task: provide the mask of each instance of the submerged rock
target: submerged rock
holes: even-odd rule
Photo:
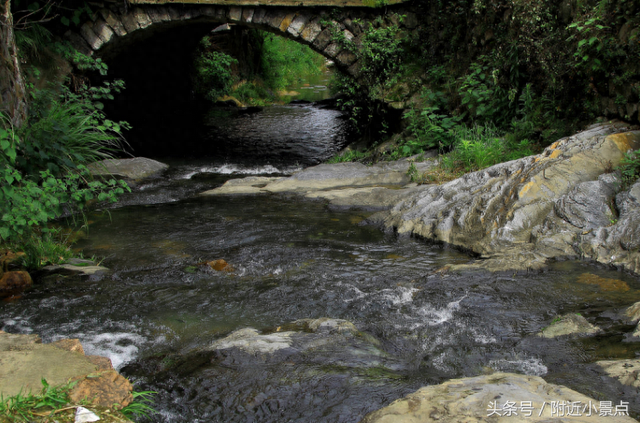
[[[548,327],[542,330],[542,332],[538,333],[538,336],[545,338],[553,338],[566,335],[579,335],[583,336],[597,334],[601,329],[589,323],[583,316],[576,314],[568,314],[558,318],[551,323]]]
[[[590,422],[605,421],[613,423],[633,422],[637,421],[621,412],[616,415],[600,416],[600,402],[563,386],[548,383],[539,377],[507,373],[496,373],[491,375],[451,380],[439,385],[425,387],[401,399],[395,401],[388,406],[366,416],[360,423],[425,423],[432,422],[447,423],[470,422],[497,422],[512,423],[533,421],[538,422],[564,421],[571,422]],[[555,406],[561,402],[579,404],[578,411],[574,409],[569,416],[569,407],[561,408]],[[614,404],[612,412],[617,412]],[[586,416],[589,410],[591,417]]]
[[[239,329],[209,346],[207,350],[224,352],[226,359],[232,359],[234,363],[247,361],[247,353],[252,357],[249,362],[259,356],[261,361],[276,362],[300,360],[306,364],[323,364],[330,363],[334,366],[345,367],[386,367],[392,369],[397,367],[395,361],[379,348],[379,342],[371,336],[358,330],[353,323],[341,319],[322,318],[318,319],[302,319],[262,332],[252,328]]]
[[[33,282],[31,277],[27,271],[9,271],[3,273],[0,279],[0,297],[11,295],[18,293],[32,286]]]
[[[230,265],[223,259],[219,259],[211,261],[204,263],[212,269],[216,271],[219,271],[230,272],[234,271],[234,268]]]
[[[131,181],[136,182],[147,178],[156,176],[170,167],[160,162],[150,159],[142,157],[127,159],[109,159],[88,165],[89,170],[94,176],[111,177],[116,177],[125,179]]]
[[[57,265],[49,265],[42,268],[40,272],[51,274],[87,275],[89,276],[107,273],[109,269],[103,266],[97,265],[94,261],[85,259],[71,258],[63,264]]]

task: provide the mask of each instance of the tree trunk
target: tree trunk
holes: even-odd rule
[[[13,18],[11,12],[11,4],[10,0],[0,0],[0,111],[7,114],[11,122],[14,127],[20,127],[26,118],[27,112],[27,102],[25,85],[19,62],[18,54],[13,31]]]

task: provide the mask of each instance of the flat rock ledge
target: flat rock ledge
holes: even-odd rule
[[[360,423],[423,423],[436,422],[440,423],[481,422],[493,423],[544,422],[607,422],[612,423],[637,422],[623,413],[624,408],[618,404],[614,405],[612,413],[616,413],[616,405],[618,405],[618,415],[601,416],[600,402],[563,386],[548,383],[539,377],[507,373],[495,373],[490,375],[451,380],[438,385],[424,387],[415,392],[395,401],[388,406],[367,415]],[[567,407],[559,414],[559,407],[551,407],[561,401],[570,402],[579,405],[579,411],[574,410],[569,416]],[[587,416],[590,405],[595,405],[598,411],[591,410],[591,416]]]
[[[114,407],[124,407],[132,401],[132,386],[130,382],[113,369],[111,361],[105,357],[84,354],[84,350],[78,339],[64,339],[44,345],[38,335],[10,334],[0,330],[0,395],[5,398],[19,394],[38,393],[42,390],[41,380],[45,379],[50,386],[64,385],[72,381],[76,382],[70,393],[70,397],[74,404],[82,404],[98,413],[107,412],[101,420],[108,422],[127,422],[130,421],[119,414],[106,411]]]
[[[109,159],[90,164],[88,167],[89,171],[95,176],[108,177],[114,177],[124,179],[135,183],[147,178],[153,177],[158,175],[170,167],[163,163],[150,159],[142,157],[136,157],[129,159]]]
[[[226,195],[244,195],[278,193],[291,193],[313,200],[327,201],[333,206],[343,208],[356,208],[372,210],[382,210],[390,208],[408,195],[421,189],[416,184],[412,184],[407,172],[412,162],[407,159],[393,162],[384,162],[369,166],[359,163],[322,164],[302,170],[289,177],[272,178],[266,177],[251,177],[230,180],[221,187],[201,193],[205,196]],[[435,165],[435,161],[415,162],[414,164],[420,173]]]

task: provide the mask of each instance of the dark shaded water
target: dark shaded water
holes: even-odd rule
[[[12,333],[40,333],[46,342],[65,337],[80,338],[88,354],[106,355],[142,389],[158,390],[154,422],[357,422],[368,413],[424,385],[499,370],[544,376],[548,381],[564,384],[603,400],[620,401],[620,392],[604,389],[589,364],[601,358],[636,358],[639,344],[621,342],[631,328],[622,324],[617,312],[640,299],[639,279],[582,263],[557,263],[548,272],[524,275],[487,274],[443,275],[436,271],[446,265],[471,260],[465,254],[415,239],[400,238],[365,225],[366,213],[332,211],[322,204],[275,196],[200,197],[196,194],[221,184],[225,179],[255,173],[286,173],[332,154],[340,145],[340,121],[333,112],[308,107],[274,108],[263,114],[209,122],[229,134],[229,142],[218,141],[221,155],[188,162],[175,162],[166,176],[142,185],[112,210],[90,214],[90,233],[77,245],[88,255],[103,257],[112,274],[88,279],[47,278],[18,301],[0,305],[1,328]],[[251,327],[267,333],[298,319],[324,317],[350,320],[364,335],[361,339],[284,356],[211,351],[206,347],[237,329]],[[588,340],[572,339],[547,340],[534,336],[559,314],[577,312],[606,330],[603,335]],[[198,263],[223,258],[235,269],[231,272],[215,272]],[[623,281],[619,283],[585,283],[585,274]],[[300,121],[286,119],[302,110],[302,125],[288,133]],[[295,137],[305,127],[306,138]],[[263,128],[275,128],[261,138]]]

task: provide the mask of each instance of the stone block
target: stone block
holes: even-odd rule
[[[327,46],[324,50],[323,54],[327,57],[335,58],[338,54],[340,49],[339,45],[335,43],[331,43],[331,44]]]
[[[194,8],[190,8],[189,10],[190,16],[189,14],[189,19],[194,19],[199,17],[202,16],[202,9],[199,7],[192,7]]]
[[[81,26],[80,30],[80,34],[91,48],[92,50],[96,51],[102,46],[103,42],[95,33],[92,28],[93,24],[92,22],[87,22]]]
[[[257,8],[254,13],[252,21],[252,23],[257,24],[263,24],[265,18],[267,13],[267,10],[263,8]]]
[[[361,62],[357,61],[347,69],[347,73],[352,76],[356,78],[359,78],[362,72],[362,67]]]
[[[293,20],[289,26],[287,30],[288,33],[297,38],[299,36],[306,24],[310,19],[309,15],[302,14],[298,14]]]
[[[222,7],[217,9],[217,18],[221,20],[222,21],[226,21],[226,20],[228,17],[228,10],[226,7]]]
[[[255,10],[252,8],[244,8],[242,14],[242,21],[244,22],[251,23]]]
[[[343,67],[347,67],[353,64],[357,59],[356,55],[350,51],[347,50],[343,50],[343,51],[339,53],[335,59],[338,64]]]
[[[139,29],[139,24],[133,11],[130,11],[130,12],[121,16],[121,21],[127,33],[133,32]]]
[[[217,8],[214,6],[204,6],[203,8],[202,6],[201,12],[203,16],[214,17],[218,16],[217,15]]]
[[[317,36],[321,33],[322,29],[318,17],[310,22],[306,25],[300,34],[300,37],[305,41],[310,44],[314,42]]]
[[[282,23],[286,17],[286,14],[282,11],[274,11],[272,12],[267,14],[267,19],[266,17],[265,21],[270,27],[274,28],[279,29]]]
[[[124,28],[123,24],[119,18],[114,13],[107,9],[102,9],[100,12],[102,16],[106,22],[114,32],[116,34],[121,37],[126,35],[127,33],[126,29]]]
[[[313,47],[319,51],[325,50],[329,44],[331,40],[332,36],[332,28],[326,28],[317,36],[313,42]]]
[[[295,14],[287,14],[280,24],[279,28],[281,32],[287,32],[287,31],[295,16]]]
[[[181,17],[179,12],[173,7],[169,6],[168,8],[168,12],[170,17],[170,21],[175,21],[180,20]]]
[[[152,24],[151,20],[145,11],[141,8],[135,8],[133,11],[134,16],[138,23],[139,28],[142,29],[146,28]]]
[[[350,41],[354,40],[355,37],[354,34],[347,29],[344,29],[343,31],[343,35],[347,41]]]
[[[194,16],[193,9],[189,8],[184,8],[179,11],[179,20],[189,20],[193,18]]]
[[[343,21],[343,23],[345,26],[350,32],[356,36],[360,35],[362,32],[360,25],[352,21],[352,20],[348,18]]]
[[[112,30],[108,25],[103,19],[99,19],[95,22],[93,30],[104,43],[108,43],[112,38],[114,34]]]
[[[160,12],[160,8],[156,7],[152,8],[147,8],[147,13],[149,17],[153,23],[161,23],[162,21],[162,17]]]
[[[229,21],[232,22],[240,22],[242,17],[242,8],[240,7],[231,7],[229,10]]]
[[[67,31],[63,37],[68,40],[75,49],[81,53],[89,56],[93,54],[93,50],[87,43],[78,33],[71,31]]]

